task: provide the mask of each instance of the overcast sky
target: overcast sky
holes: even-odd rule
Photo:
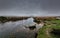
[[[52,15],[56,16],[60,16],[60,0],[0,0],[0,16],[32,16],[30,15],[35,16],[54,16]]]

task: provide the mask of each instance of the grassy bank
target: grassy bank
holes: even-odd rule
[[[53,20],[47,21],[46,19],[45,24],[40,30],[39,28],[39,30],[37,38],[60,38],[60,20]]]

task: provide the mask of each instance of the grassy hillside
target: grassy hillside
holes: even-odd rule
[[[60,20],[53,20],[47,21],[46,19],[45,24],[40,30],[39,28],[39,30],[37,38],[60,38]]]

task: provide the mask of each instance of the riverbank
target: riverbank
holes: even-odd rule
[[[13,21],[14,23],[14,21],[23,20],[30,18],[29,16],[19,16],[21,17],[15,16],[0,16],[0,22],[4,23],[9,21]],[[40,23],[41,19],[42,21],[49,20],[53,20],[58,19],[56,18],[60,16],[47,16],[49,17],[45,16],[47,17],[32,17],[34,20],[34,22],[39,23]]]
[[[14,22],[15,21],[24,20],[29,18],[31,17],[24,17],[26,16],[22,17],[18,17],[10,16],[12,17],[6,16],[0,16],[0,23],[3,23],[11,21]]]
[[[37,38],[60,38],[60,20],[52,20],[48,21],[45,21],[45,25],[40,29],[39,30]]]

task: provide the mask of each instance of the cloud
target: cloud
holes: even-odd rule
[[[15,16],[25,16],[23,15],[27,16],[25,15],[29,16],[33,15],[34,16],[44,16],[49,15],[47,16],[51,15],[49,16],[54,15],[59,15],[60,13],[60,0],[0,0],[0,16],[3,15],[7,15],[8,17],[8,15],[12,16],[10,15]]]

